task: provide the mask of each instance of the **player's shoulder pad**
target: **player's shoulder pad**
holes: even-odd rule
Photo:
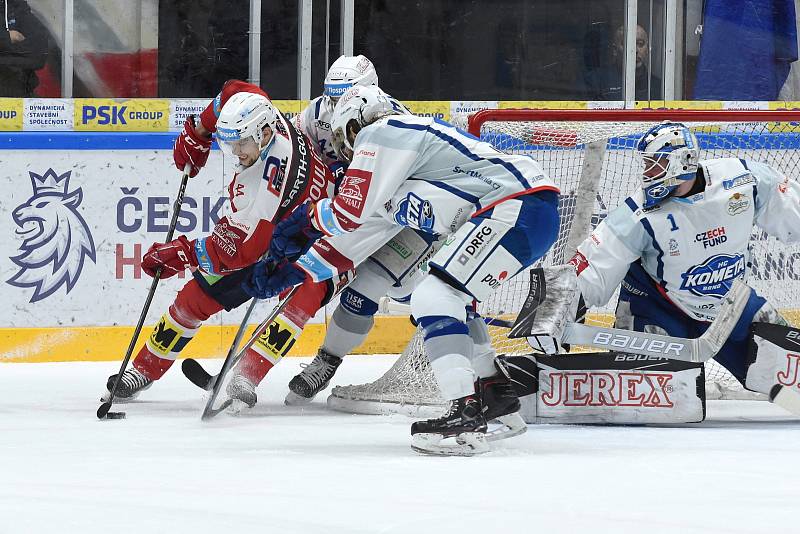
[[[378,120],[362,129],[358,135],[359,145],[368,143],[380,146],[385,146],[397,149],[415,149],[419,144],[419,134],[427,131],[428,124],[419,121],[420,117],[408,115],[392,115]]]
[[[637,240],[638,236],[643,236],[644,232],[642,221],[646,219],[650,212],[642,209],[640,204],[635,197],[627,197],[624,202],[611,211],[603,222],[615,235],[624,241]]]

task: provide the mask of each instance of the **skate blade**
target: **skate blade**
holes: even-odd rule
[[[240,400],[236,399],[229,399],[231,404],[227,407],[226,412],[229,415],[236,417],[240,416],[245,408],[251,408],[248,404]]]
[[[141,391],[136,393],[129,397],[124,397],[114,396],[114,404],[124,404],[130,402],[134,400],[138,397]],[[101,402],[109,402],[110,396],[110,391],[106,390],[100,397]]]
[[[313,401],[314,397],[309,398],[301,396],[291,391],[285,396],[285,405],[290,406],[300,406],[309,404]]]
[[[499,417],[491,421],[500,423],[499,427],[486,432],[486,440],[490,442],[506,439],[520,435],[527,431],[527,425],[517,412]]]
[[[413,435],[411,449],[422,454],[438,456],[473,456],[489,452],[490,448],[486,438],[485,434],[477,432],[466,432],[456,436],[456,445],[446,444],[442,445],[441,442],[446,438],[440,434],[432,433],[422,433]]]

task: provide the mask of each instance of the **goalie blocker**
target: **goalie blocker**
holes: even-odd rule
[[[663,357],[607,352],[546,356],[503,356],[499,358],[507,369],[522,404],[520,414],[527,423],[623,424],[670,423],[692,423],[704,420],[706,411],[704,382],[705,376],[702,364],[670,360]]]

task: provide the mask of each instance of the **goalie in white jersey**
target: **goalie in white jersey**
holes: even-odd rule
[[[351,162],[335,198],[311,206],[302,229],[298,227],[295,251],[307,251],[296,263],[283,266],[270,279],[271,293],[309,277],[320,281],[359,264],[405,226],[436,235],[450,235],[444,247],[429,261],[430,273],[411,294],[412,314],[424,330],[425,350],[444,397],[452,402],[450,411],[441,418],[413,424],[415,449],[442,454],[470,454],[488,450],[484,435],[493,407],[484,405],[474,382],[479,379],[493,380],[497,375],[485,321],[466,309],[487,297],[492,290],[543,256],[558,234],[558,189],[529,156],[507,155],[439,120],[397,113],[396,102],[376,88],[360,86],[349,91],[336,106],[333,121],[333,143],[340,158]],[[467,444],[460,449],[437,445],[441,439],[458,435]],[[289,252],[272,247],[272,258],[293,257]],[[309,249],[308,236],[327,236]],[[515,397],[506,407],[519,405]]]
[[[750,264],[748,245],[754,224],[786,244],[800,242],[800,185],[764,163],[744,159],[724,158],[700,161],[697,138],[683,124],[665,123],[653,128],[642,137],[637,148],[645,163],[641,190],[614,210],[579,247],[572,261],[578,275],[578,286],[588,306],[598,306],[606,303],[621,283],[620,296],[616,312],[616,327],[686,338],[695,338],[702,334],[716,317],[722,299],[737,277],[746,280]],[[752,365],[754,353],[747,354],[751,322],[788,324],[766,300],[752,291],[750,299],[732,334],[715,358],[749,389],[767,394],[774,382]]]

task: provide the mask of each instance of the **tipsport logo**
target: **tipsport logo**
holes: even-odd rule
[[[81,274],[86,258],[96,263],[96,253],[91,232],[77,208],[82,203],[82,189],[69,190],[70,171],[59,176],[53,169],[48,169],[42,176],[29,171],[34,195],[15,209],[12,216],[17,228],[15,233],[24,239],[19,248],[20,254],[10,258],[20,269],[7,283],[18,288],[35,288],[29,302],[33,303],[47,298],[64,285],[68,294],[72,290]]]

